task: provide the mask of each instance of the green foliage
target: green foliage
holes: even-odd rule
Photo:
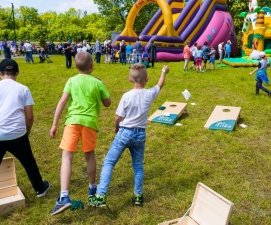
[[[46,44],[46,42],[43,36],[41,36],[40,39],[39,43],[40,47],[43,47],[44,48]]]
[[[66,109],[64,111],[58,126],[57,139],[49,138],[49,130],[52,124],[55,108],[62,94],[66,80],[78,73],[74,67],[70,70],[65,70],[65,58],[61,56],[52,56],[53,63],[47,64],[26,64],[24,59],[15,58],[20,68],[19,82],[29,87],[35,101],[34,110],[35,120],[30,137],[31,145],[43,178],[51,182],[51,187],[46,196],[40,199],[36,197],[26,174],[20,163],[16,160],[16,173],[18,185],[26,198],[26,207],[17,209],[9,214],[1,215],[0,224],[11,225],[24,225],[28,224],[55,225],[67,224],[76,225],[150,225],[181,217],[191,205],[197,182],[202,182],[235,204],[232,214],[231,224],[238,225],[264,225],[271,224],[270,209],[271,152],[270,127],[271,108],[270,99],[263,91],[259,96],[254,96],[255,84],[254,77],[247,74],[255,68],[219,68],[200,75],[191,70],[187,73],[182,72],[183,62],[173,63],[167,63],[170,67],[170,72],[167,76],[165,85],[151,107],[149,115],[166,101],[179,102],[186,102],[181,93],[184,89],[188,89],[193,96],[188,103],[189,114],[184,113],[178,121],[182,126],[165,126],[157,124],[149,124],[146,130],[147,137],[144,164],[145,172],[144,187],[145,203],[143,207],[133,207],[131,199],[133,192],[133,175],[131,157],[127,149],[115,166],[107,197],[107,202],[112,211],[112,215],[106,208],[94,208],[86,204],[88,193],[88,180],[84,155],[80,150],[74,154],[70,190],[70,196],[72,200],[81,200],[84,204],[85,208],[72,211],[68,210],[55,216],[50,216],[50,212],[53,208],[60,190],[60,183],[59,174],[61,163],[61,151],[58,147],[62,137],[64,125]],[[112,104],[109,108],[102,107],[99,121],[101,127],[95,152],[97,163],[97,183],[99,180],[102,164],[105,156],[114,137],[114,119],[117,106],[122,94],[132,88],[132,84],[127,80],[129,73],[128,66],[123,66],[118,63],[113,65],[95,64],[93,75],[99,77],[104,82],[111,94]],[[238,124],[233,132],[211,131],[203,127],[216,105],[235,106],[243,107],[237,124],[243,123],[249,126],[244,130]],[[164,63],[155,63],[154,69],[148,69],[149,79],[146,88],[150,88],[157,83]],[[271,89],[270,83],[266,88]],[[193,101],[197,105],[190,105]]]
[[[106,25],[109,30],[112,31],[121,31],[124,29],[126,21],[127,16],[136,0],[102,0],[104,1],[98,0],[94,0],[94,3],[98,5],[99,13],[103,15],[105,18]],[[148,22],[153,16],[158,9],[159,8],[157,4],[151,3],[142,8],[142,9],[138,14],[136,18],[136,20],[133,27],[136,32],[140,32],[144,29]]]
[[[238,15],[238,16],[243,18],[247,16],[248,12],[243,12]]]

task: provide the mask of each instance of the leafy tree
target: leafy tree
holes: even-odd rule
[[[100,14],[105,18],[105,23],[103,28],[104,30],[115,31],[121,31],[125,28],[126,19],[133,5],[136,1],[137,0],[94,0],[94,3],[98,5],[98,9]],[[139,32],[143,30],[147,23],[153,16],[157,10],[158,9],[158,5],[153,3],[151,3],[142,8],[142,9],[137,16],[134,26],[134,31]]]
[[[43,47],[44,48],[46,44],[46,42],[43,36],[41,36],[40,39],[39,43],[40,47]]]
[[[21,6],[19,9],[19,15],[18,15],[21,20],[23,20],[24,26],[28,25],[26,24],[37,25],[41,23],[41,20],[38,13],[38,10],[32,7]]]

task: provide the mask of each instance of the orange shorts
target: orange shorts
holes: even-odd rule
[[[71,124],[73,125],[66,125],[64,129],[63,136],[59,147],[64,150],[71,152],[75,152],[78,148],[78,144],[80,136],[82,137],[82,151],[85,152],[89,152],[95,149],[96,147],[96,143],[97,131],[85,126],[76,124]]]

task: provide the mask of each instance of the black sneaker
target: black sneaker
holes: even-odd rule
[[[36,193],[38,198],[39,197],[40,198],[45,196],[47,191],[48,191],[50,187],[50,183],[48,181],[44,181],[44,186],[42,190],[41,191],[37,191]]]
[[[269,98],[270,96],[271,98],[271,91],[270,91],[267,93]]]
[[[135,196],[134,194],[133,201],[133,205],[136,206],[143,206],[144,198],[143,199],[143,194],[136,194]]]

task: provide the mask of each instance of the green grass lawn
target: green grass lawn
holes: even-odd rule
[[[35,121],[30,137],[31,145],[43,178],[51,182],[51,188],[44,198],[38,200],[24,170],[16,159],[16,166],[18,185],[26,198],[26,206],[0,217],[0,224],[85,224],[106,225],[110,224],[123,225],[154,225],[164,221],[181,217],[187,210],[191,206],[197,182],[203,183],[234,203],[234,208],[231,220],[232,225],[260,225],[271,224],[271,196],[270,192],[271,168],[271,143],[270,139],[271,131],[271,100],[266,93],[260,92],[260,96],[255,96],[255,83],[254,76],[247,75],[254,68],[220,68],[201,74],[194,71],[183,72],[183,62],[177,63],[168,63],[170,70],[164,87],[150,109],[150,115],[165,101],[186,102],[181,92],[188,89],[192,96],[188,103],[189,114],[183,114],[178,121],[183,126],[168,126],[157,124],[150,124],[147,129],[147,137],[145,153],[144,207],[133,207],[131,200],[133,193],[133,174],[129,151],[125,151],[115,168],[107,197],[107,202],[112,211],[112,215],[106,208],[95,208],[87,205],[88,185],[84,155],[80,150],[75,154],[70,192],[71,199],[83,201],[85,209],[72,211],[68,210],[63,213],[50,217],[50,212],[53,208],[60,191],[60,181],[59,177],[61,161],[61,151],[58,147],[62,136],[65,113],[62,115],[56,139],[50,138],[49,132],[53,119],[54,111],[61,95],[65,84],[69,77],[77,74],[76,69],[66,70],[64,56],[52,56],[53,64],[25,64],[23,59],[17,59],[21,71],[17,81],[30,87],[35,103],[34,109]],[[116,108],[123,93],[131,89],[132,85],[128,80],[129,71],[128,65],[124,66],[120,64],[95,64],[93,75],[99,77],[105,84],[111,94],[112,104],[109,108],[102,107],[100,117],[100,124],[101,130],[98,135],[98,143],[96,151],[97,165],[97,183],[98,183],[103,160],[114,137],[114,121]],[[240,118],[234,132],[218,131],[213,131],[203,128],[216,105],[235,106],[242,107]],[[149,77],[147,88],[154,86],[158,81],[163,63],[157,63],[153,69],[148,69]],[[240,122],[247,125],[246,129],[239,127]],[[267,85],[267,89],[271,89],[271,85]]]

